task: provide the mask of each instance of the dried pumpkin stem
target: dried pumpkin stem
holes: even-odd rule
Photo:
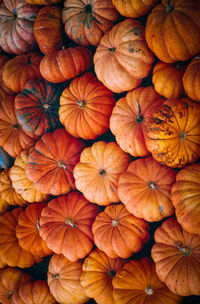
[[[59,273],[55,273],[57,274],[52,274],[52,278],[57,279],[59,279]]]
[[[77,226],[78,225],[74,224],[74,219],[70,217],[68,217],[67,219],[66,217],[65,223],[72,227],[72,228],[76,228]]]
[[[155,182],[151,181],[150,181],[148,185],[149,185],[149,188],[153,190],[156,189],[157,186]]]
[[[191,248],[188,246],[183,246],[183,243],[182,242],[178,242],[177,245],[178,249],[182,252],[184,256],[189,256],[191,253]]]
[[[119,219],[112,219],[111,221],[111,225],[114,227],[118,225],[119,223]]]
[[[79,105],[80,108],[84,108],[86,104],[87,103],[83,100],[79,100],[75,102]]]
[[[116,271],[112,270],[111,269],[108,273],[111,278],[114,278],[116,274]]]
[[[137,99],[136,101],[138,108],[138,114],[136,118],[136,122],[139,123],[143,122],[144,120],[144,118],[141,114],[141,108],[139,103]]]
[[[11,291],[13,290],[9,291],[7,298],[9,300],[10,300],[13,294],[13,291]]]
[[[154,292],[153,288],[151,286],[147,286],[145,289],[145,293],[148,295],[152,295]]]

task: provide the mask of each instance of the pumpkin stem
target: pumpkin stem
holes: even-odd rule
[[[72,228],[76,228],[77,226],[77,225],[73,223],[75,222],[73,218],[69,217],[67,219],[66,217],[65,223],[72,227]]]
[[[150,181],[148,185],[150,189],[154,190],[155,188],[156,190],[157,186],[155,182],[151,181]]]
[[[86,104],[87,103],[83,100],[79,100],[75,102],[79,105],[80,108],[84,108]]]
[[[182,242],[178,242],[177,245],[178,248],[184,256],[189,256],[191,253],[191,248],[188,246],[183,246],[183,243]]]
[[[170,0],[167,0],[167,6],[166,7],[168,15],[173,9],[173,8],[170,3]]]
[[[58,167],[62,168],[66,170],[66,167],[64,161],[58,161],[58,163],[57,161]]]
[[[52,274],[52,278],[57,279],[59,279],[59,273],[55,273],[57,274]]]
[[[104,169],[100,169],[102,170],[99,170],[99,173],[102,177],[103,176],[107,173],[106,172]]]
[[[183,130],[179,135],[180,140],[182,140],[182,141],[186,139],[186,134]]]
[[[118,225],[119,223],[119,219],[112,219],[111,221],[111,225],[114,227]]]
[[[7,299],[9,300],[9,298],[10,300],[13,294],[13,291],[11,291],[13,290],[9,291]]]
[[[31,55],[29,54],[27,57],[26,65],[27,63],[27,65],[31,64],[31,60],[29,59],[31,59]]]
[[[147,286],[145,289],[145,293],[148,295],[152,295],[154,292],[153,288],[151,286]]]
[[[136,122],[139,123],[143,122],[144,120],[144,118],[141,114],[141,108],[139,103],[137,99],[136,101],[138,108],[138,116],[136,118]]]
[[[19,129],[21,128],[20,124],[16,124],[12,126],[14,127],[12,128]]]
[[[87,13],[91,13],[92,11],[92,5],[91,4],[87,4],[84,9],[85,12]]]
[[[116,271],[115,271],[111,269],[108,273],[111,278],[114,278],[116,274]]]
[[[39,220],[37,219],[36,221],[37,227],[38,232],[40,229]]]
[[[44,103],[43,106],[44,110],[48,110],[51,109],[51,105]]]
[[[117,50],[116,49],[114,46],[113,48],[109,48],[109,50],[112,54],[113,53]]]

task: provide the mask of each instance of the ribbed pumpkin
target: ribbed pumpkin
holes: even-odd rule
[[[130,156],[121,149],[115,142],[98,141],[94,143],[91,147],[86,147],[82,152],[80,158],[80,162],[76,164],[73,173],[75,180],[75,184],[77,189],[82,192],[85,197],[91,202],[101,205],[108,205],[114,202],[114,203],[119,202],[118,193],[117,195],[118,181],[120,176],[127,168],[131,160]]]
[[[89,139],[94,139],[108,130],[109,126],[109,121],[115,101],[112,92],[108,89],[91,73],[87,72],[80,76],[73,79],[70,84],[62,93],[60,99],[59,118],[61,122],[65,127],[66,130],[72,135],[76,137],[80,137],[86,140]]]
[[[146,136],[146,128],[151,117],[156,110],[162,105],[164,101],[154,89],[153,86],[148,86],[146,87],[140,87],[133,90],[127,93],[125,97],[121,97],[117,102],[113,109],[110,119],[110,128],[111,132],[115,135],[116,140],[122,150],[130,154],[135,157],[143,157],[149,155],[150,153],[146,146],[145,138]]]
[[[192,59],[190,63],[187,67],[183,76],[183,85],[186,93],[188,97],[189,97],[193,100],[200,102],[200,54],[199,54]]]
[[[165,284],[158,279],[155,269],[155,265],[151,259],[147,258],[143,258],[139,260],[134,260],[130,261],[124,265],[123,269],[117,273],[113,280],[113,295],[115,300],[117,304],[137,303],[138,304],[161,304],[165,303],[170,304],[177,304],[181,303],[183,299],[181,296],[174,294],[169,290]]]
[[[176,179],[176,173],[173,169],[161,164],[149,156],[150,157],[135,160],[130,164],[125,172],[120,176],[118,188],[118,194],[121,201],[129,212],[137,217],[142,218],[150,222],[161,221],[163,218],[171,216],[174,212],[174,208],[171,199],[171,189]]]
[[[153,6],[159,1],[157,0],[136,0],[138,1],[132,0],[125,0],[127,1],[121,0],[112,0],[112,2],[116,8],[120,13],[122,15],[126,17],[135,18],[137,18],[148,13]]]
[[[59,195],[68,193],[73,189],[75,189],[75,181],[73,175],[73,170],[75,165],[79,162],[80,158],[80,154],[84,147],[84,143],[68,134],[64,129],[56,129],[55,131],[44,134],[32,150],[29,155],[27,164],[25,169],[27,177],[33,182],[36,189],[45,194]]]
[[[102,37],[114,24],[119,18],[119,14],[112,3],[112,0],[89,0],[64,0],[64,7],[62,10],[62,20],[64,24],[67,36],[78,44],[85,46],[93,45],[96,46],[98,45]]]
[[[6,55],[0,55],[0,98],[2,98],[4,96],[8,95],[12,95],[14,92],[8,88],[5,84],[3,80],[2,73],[3,75],[3,70],[5,65],[10,59],[10,57]]]
[[[2,214],[6,211],[9,210],[10,206],[10,204],[8,204],[0,195],[0,214]]]
[[[140,251],[145,243],[150,240],[149,229],[149,225],[142,219],[140,219],[129,213],[123,204],[111,204],[105,208],[102,212],[97,215],[94,222],[92,226],[92,231],[94,235],[94,242],[97,247],[101,250],[105,252],[107,256],[111,258],[115,258],[120,257],[125,259],[129,257],[134,253]]]
[[[179,99],[170,99],[164,102],[164,104],[153,115],[148,124],[146,141],[147,149],[151,152],[153,157],[158,161],[171,167],[182,167],[197,160],[200,155],[200,105],[186,97]]]
[[[54,254],[51,258],[49,263],[47,275],[47,282],[49,286],[50,291],[54,297],[59,303],[70,304],[82,304],[88,302],[89,298],[85,293],[83,289],[80,284],[80,277],[82,273],[82,263],[80,260],[73,262],[70,261],[61,254]]]
[[[31,4],[34,5],[47,5],[56,4],[62,1],[60,0],[25,0],[26,2]]]
[[[33,30],[34,28],[34,35],[39,47],[40,51],[44,54],[48,54],[60,49],[61,49],[63,43],[62,30],[61,32],[62,27],[61,16],[61,10],[59,7],[47,5],[47,6],[42,7],[37,15],[36,20],[35,19]]]
[[[62,254],[71,261],[75,261],[84,257],[92,250],[94,237],[92,231],[92,224],[99,211],[96,205],[90,203],[83,195],[76,191],[71,191],[68,195],[64,195],[50,201],[46,207],[42,211],[39,223],[40,228],[39,233],[42,238],[46,243],[48,247],[58,254]]]

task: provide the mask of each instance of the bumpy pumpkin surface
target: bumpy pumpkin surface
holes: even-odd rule
[[[200,102],[200,54],[196,56],[195,56],[187,67],[183,76],[183,85],[186,93],[188,97],[189,97],[193,100]]]
[[[112,2],[116,8],[120,13],[122,15],[126,17],[135,18],[142,16],[149,12],[151,8],[155,5],[158,0],[125,0],[127,1],[121,0],[112,0]]]

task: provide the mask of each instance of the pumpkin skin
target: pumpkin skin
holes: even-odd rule
[[[151,259],[145,257],[139,260],[134,260],[130,261],[124,265],[123,269],[117,273],[113,280],[113,295],[116,303],[121,304],[131,303],[138,304],[160,304],[164,303],[171,304],[177,304],[181,303],[183,299],[181,296],[173,294],[167,287],[164,283],[159,280],[156,274],[155,265]]]
[[[144,37],[144,28],[138,20],[132,19],[125,19],[124,21],[120,22],[116,25],[103,36],[98,46],[94,55],[94,67],[97,77],[107,88],[116,93],[121,93],[125,91],[129,91],[139,86],[144,78],[148,76],[151,70],[154,60],[154,56],[147,46]]]
[[[177,63],[177,62],[173,64],[160,61],[158,62],[157,62],[153,69],[152,81],[155,89],[158,93],[168,99],[173,98],[178,98],[184,95],[183,80],[183,75],[185,71],[186,65],[182,63]]]
[[[108,89],[91,73],[87,72],[80,76],[73,79],[70,84],[68,88],[64,89],[60,98],[59,118],[61,123],[65,126],[65,128],[69,133],[75,137],[80,137],[86,140],[90,139],[94,139],[108,130],[109,126],[109,121],[115,101],[112,92]]]
[[[164,100],[156,92],[152,86],[148,86],[146,87],[140,87],[133,90],[127,93],[126,96],[119,99],[113,109],[110,119],[110,128],[111,132],[115,135],[115,138],[122,150],[130,154],[135,157],[141,157],[148,156],[150,153],[146,146],[146,140],[145,142],[146,132],[146,128],[151,117],[156,110],[163,104]]]
[[[119,18],[119,14],[112,3],[112,0],[75,0],[64,0],[64,7],[62,10],[62,20],[64,24],[67,36],[78,44],[85,46],[93,45],[96,46],[98,45],[102,37],[114,24]]]
[[[42,258],[35,256],[28,252],[22,249],[20,245],[16,236],[16,228],[18,220],[20,214],[23,210],[23,208],[19,207],[11,211],[9,211],[5,213],[0,216],[0,254],[2,261],[6,263],[10,266],[15,267],[25,268],[32,267],[34,264],[42,261]]]
[[[90,69],[92,65],[92,54],[90,50],[82,46],[78,46],[73,48],[68,48],[56,51],[54,53],[45,55],[40,63],[40,71],[42,75],[47,81],[55,83],[63,82],[72,78],[73,78]]]
[[[153,6],[159,1],[157,0],[136,0],[138,1],[132,0],[126,0],[128,1],[120,0],[112,0],[113,5],[115,6],[118,12],[122,15],[129,18],[137,18],[148,13]]]
[[[17,118],[23,129],[27,132],[33,133],[37,136],[40,136],[46,132],[50,132],[57,128],[61,126],[58,115],[59,103],[59,99],[61,95],[62,91],[62,87],[51,83],[43,79],[35,79],[33,80],[29,80],[25,85],[24,90],[15,97],[15,104],[16,114]]]
[[[8,210],[9,210],[10,205],[1,197],[0,198],[0,215],[7,211]],[[1,261],[3,263],[1,260],[0,263],[1,265]]]
[[[63,44],[62,31],[61,32],[62,27],[61,18],[61,10],[59,7],[47,5],[40,9],[39,13],[37,14],[36,21],[35,19],[33,30],[34,28],[34,35],[39,47],[40,51],[44,54],[48,54],[60,49],[62,49],[61,48]]]
[[[123,151],[122,152],[121,148],[114,142],[99,141],[94,143],[91,147],[86,147],[82,152],[80,158],[80,162],[75,165],[73,172],[76,188],[83,193],[83,194],[90,202],[95,203],[99,205],[108,205],[113,202],[115,203],[119,202],[118,193],[117,195],[118,181],[120,176],[127,168],[131,160],[130,156]]]
[[[130,164],[125,172],[120,176],[118,188],[118,194],[121,201],[129,212],[138,218],[142,218],[150,222],[161,221],[163,218],[171,216],[174,212],[174,208],[171,199],[171,189],[176,179],[176,173],[173,169],[161,164],[150,156],[142,159],[137,159]]]
[[[39,66],[42,56],[40,53],[36,52],[30,52],[32,53],[22,54],[17,56],[9,60],[5,65],[3,71],[3,75],[2,73],[3,80],[7,87],[11,89],[13,92],[17,93],[21,92],[24,88],[26,83],[29,79],[38,79],[42,77],[40,73]]]
[[[117,304],[113,297],[113,287],[112,283],[113,279],[117,272],[121,270],[126,261],[120,258],[109,258],[105,253],[101,251],[97,248],[92,251],[85,259],[82,267],[83,271],[81,275],[81,285],[88,296],[92,298],[99,304],[106,304],[104,303],[113,304]]]
[[[4,6],[0,8],[0,31],[1,35],[0,44],[1,48],[8,54],[21,54],[29,52],[35,49],[37,45],[34,35],[33,30],[33,24],[37,14],[39,10],[38,6],[29,4],[24,0],[4,0]]]
[[[25,283],[31,281],[31,275],[25,272],[18,268],[14,267],[6,267],[6,268],[0,271],[0,301],[3,303],[7,304],[11,304],[13,296],[17,291],[20,285]]]
[[[53,297],[49,290],[49,288],[46,281],[38,280],[34,282],[28,282],[20,285],[19,288],[12,297],[12,304],[56,304],[56,300]]]
[[[47,5],[56,4],[62,1],[60,0],[25,0],[26,2],[32,5]]]
[[[19,244],[24,250],[41,257],[44,257],[53,253],[47,246],[45,241],[40,237],[39,232],[40,228],[39,223],[39,218],[40,220],[42,210],[46,207],[47,203],[43,203],[39,204],[35,203],[37,204],[32,204],[28,206],[25,210],[21,212],[19,216],[18,221],[16,228],[16,235],[18,239]]]
[[[29,155],[27,164],[25,169],[28,179],[34,183],[35,188],[44,194],[51,194],[56,196],[58,195],[65,194],[76,188],[75,185],[75,181],[73,175],[73,171],[75,164],[79,162],[80,158],[80,154],[84,147],[84,143],[68,134],[64,129],[56,129],[54,132],[45,133],[37,143]]]
[[[101,250],[106,253],[107,257],[114,258],[120,257],[125,259],[129,257],[134,253],[140,251],[145,243],[150,240],[149,230],[149,226],[143,219],[139,219],[127,211],[123,204],[111,204],[105,208],[102,212],[97,215],[94,222],[92,226],[92,231],[94,235],[94,242],[97,247]]]
[[[155,243],[152,248],[151,255],[155,263],[156,267],[156,272],[160,280],[165,283],[170,290],[174,293],[184,296],[195,295],[200,295],[200,283],[199,285],[200,271],[199,265],[200,261],[200,236],[197,234],[191,234],[185,231],[179,224],[175,218],[170,218],[165,221],[159,228],[157,228],[154,235]]]
[[[171,1],[163,0],[162,3],[155,6],[148,16],[145,29],[145,37],[149,47],[160,60],[169,63],[180,61],[185,61],[189,59],[194,55],[198,54],[200,50],[200,20],[199,16],[200,12],[200,2],[197,0],[169,0]],[[191,30],[188,32],[184,31],[187,28]]]
[[[59,303],[70,304],[82,304],[88,302],[89,298],[85,293],[83,289],[80,284],[80,278],[82,271],[82,262],[79,260],[74,262],[70,261],[61,254],[54,254],[51,258],[49,262],[48,270],[47,275],[47,282],[49,286],[50,291],[54,297]]]
[[[200,164],[192,164],[183,168],[177,173],[176,177],[176,181],[173,186],[171,192],[171,196],[172,202],[175,208],[175,212],[177,220],[182,227],[188,232],[194,234],[200,234],[200,208],[199,210],[200,202]]]
[[[0,101],[4,96],[11,95],[14,93],[11,89],[8,88],[4,82],[3,77],[3,72],[5,64],[10,60],[10,57],[6,55],[0,55]]]
[[[164,104],[152,116],[147,127],[147,134],[146,141],[147,149],[151,152],[153,157],[158,161],[170,167],[180,168],[188,164],[196,161],[200,155],[200,105],[187,98],[179,99],[170,99],[164,102]]]
[[[99,211],[98,207],[85,199],[83,195],[76,191],[72,191],[67,195],[59,197],[50,201],[47,206],[43,210],[39,222],[40,227],[39,232],[40,236],[53,251],[58,254],[62,254],[71,261],[76,261],[85,257],[90,252],[93,247],[93,241],[94,239],[92,231],[92,224]],[[59,234],[59,240],[57,237]]]
[[[187,67],[183,76],[183,85],[186,93],[188,97],[189,97],[193,100],[200,102],[200,54],[199,54],[191,60],[190,64]]]

